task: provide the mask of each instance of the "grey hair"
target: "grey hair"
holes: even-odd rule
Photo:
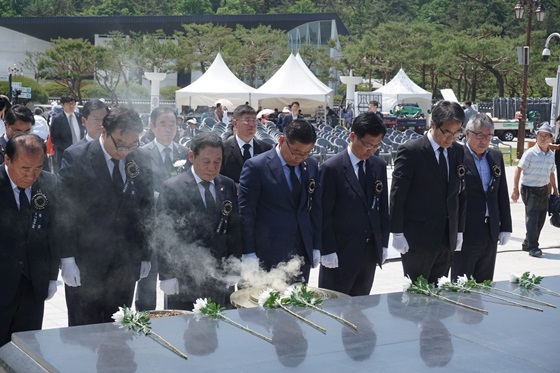
[[[469,120],[466,126],[466,130],[473,131],[476,129],[481,130],[479,129],[489,128],[493,133],[494,129],[494,124],[491,118],[486,114],[482,114],[478,113],[478,114],[472,116]]]

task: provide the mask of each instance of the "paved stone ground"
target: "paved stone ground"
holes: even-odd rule
[[[513,224],[513,233],[510,242],[505,246],[498,246],[498,252],[495,276],[496,281],[508,280],[511,273],[522,273],[528,270],[537,275],[546,276],[560,275],[560,229],[554,227],[547,221],[541,235],[540,246],[544,253],[541,258],[530,257],[527,252],[521,251],[521,243],[525,235],[524,218],[524,204],[520,201],[511,204]],[[398,253],[390,250],[390,259],[381,269],[377,268],[374,284],[371,294],[376,294],[402,291],[403,277],[402,268]],[[63,284],[59,276],[58,291],[54,298],[46,302],[43,329],[67,327],[67,314]],[[508,186],[511,192],[514,168],[507,166],[505,171],[508,178]],[[318,276],[318,269],[311,270],[310,286],[317,286]],[[163,309],[163,294],[158,290],[158,309]],[[393,169],[389,168],[389,178]]]

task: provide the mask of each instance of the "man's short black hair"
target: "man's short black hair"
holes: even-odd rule
[[[436,128],[441,127],[445,122],[450,121],[458,121],[462,124],[464,120],[465,114],[463,109],[457,102],[453,102],[442,100],[435,104],[432,110],[431,119],[435,124]]]
[[[290,144],[294,143],[295,141],[299,142],[303,144],[314,144],[317,138],[316,131],[314,127],[310,123],[305,120],[301,119],[297,119],[289,123],[284,130],[284,136],[287,142]]]
[[[7,142],[6,146],[6,150],[5,154],[9,157],[10,160],[15,160],[17,151],[22,152],[22,151],[32,155],[45,154],[45,144],[43,140],[38,136],[34,134],[23,134],[19,133],[14,136]]]
[[[155,128],[157,119],[162,115],[166,113],[172,113],[175,117],[177,121],[177,115],[174,108],[173,107],[165,106],[159,106],[153,109],[150,115],[150,122],[153,127]]]
[[[236,107],[233,113],[233,118],[237,120],[239,120],[243,115],[247,114],[256,115],[256,112],[254,108],[249,105],[244,104]]]
[[[351,128],[351,131],[355,133],[359,138],[364,138],[367,134],[375,137],[381,134],[385,136],[387,129],[383,121],[379,115],[375,113],[371,112],[364,112],[356,117],[353,121]]]
[[[373,105],[378,107],[379,106],[379,102],[377,100],[373,100],[368,103],[371,105]]]
[[[91,112],[92,111],[100,109],[105,109],[108,114],[109,110],[106,104],[102,101],[98,99],[93,99],[88,101],[84,104],[84,105],[82,109],[82,114],[85,119],[89,119],[88,118]]]
[[[191,142],[190,146],[190,150],[194,153],[194,157],[197,157],[199,155],[200,151],[207,147],[220,148],[222,149],[222,155],[224,151],[224,145],[220,136],[215,133],[211,132],[202,132],[194,137]]]
[[[71,102],[75,102],[76,100],[76,99],[75,95],[71,93],[69,93],[61,95],[60,102],[62,104]]]
[[[107,113],[103,120],[103,124],[108,136],[114,132],[118,129],[121,133],[131,131],[140,134],[144,129],[142,121],[140,118],[138,113],[134,110],[129,108],[117,106]]]
[[[23,122],[30,123],[33,125],[35,124],[34,116],[31,110],[27,107],[23,105],[16,104],[6,111],[4,115],[4,122],[9,125],[13,125],[18,120]]]
[[[0,95],[0,112],[5,109],[7,110],[12,106],[10,101],[8,97],[4,95]]]

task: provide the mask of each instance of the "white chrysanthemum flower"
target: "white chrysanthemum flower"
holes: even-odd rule
[[[271,294],[272,290],[271,288],[267,288],[259,295],[258,302],[259,306],[263,309],[264,305],[270,297],[270,292]]]
[[[512,283],[516,283],[520,281],[518,280],[522,277],[520,275],[513,273],[511,275],[510,273],[509,281]]]
[[[403,290],[403,292],[405,292],[411,287],[412,283],[412,281],[409,276],[405,276],[407,277],[404,277]]]
[[[465,273],[463,276],[459,276],[457,279],[457,284],[461,286],[465,284],[469,281]]]
[[[122,324],[122,323],[124,319],[124,311],[122,307],[119,307],[119,311],[115,312],[112,316],[112,319],[115,320],[115,323]]]
[[[208,304],[207,298],[201,299],[203,298],[198,298],[195,303],[194,305],[193,312],[196,314],[202,314],[202,312],[201,310],[207,307],[207,302]]]
[[[449,278],[445,276],[443,276],[439,278],[437,284],[438,288],[442,288],[446,285],[452,284]]]
[[[185,166],[186,162],[186,160],[184,159],[180,160],[176,160],[178,161],[174,162],[173,167],[177,168],[181,168]]]

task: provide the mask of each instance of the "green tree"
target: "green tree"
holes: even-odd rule
[[[242,0],[224,0],[223,5],[217,9],[216,14],[222,15],[227,14],[256,14],[255,10],[248,5],[246,1]]]
[[[215,13],[212,8],[212,4],[210,0],[177,0],[175,7],[175,12],[179,14],[190,15],[211,14]]]
[[[55,80],[61,84],[67,86],[70,92],[76,95],[80,103],[82,102],[81,89],[81,84],[84,79],[91,78],[94,74],[94,69],[95,53],[94,46],[85,39],[67,39],[60,38],[51,40],[52,48],[45,51],[45,58],[39,62],[40,69],[44,70],[47,77]]]
[[[26,56],[25,60],[20,62],[20,64],[24,69],[29,70],[33,72],[34,78],[37,82],[41,76],[40,65],[40,61],[45,58],[45,54],[42,52],[37,52],[25,51],[25,56]]]
[[[295,2],[286,9],[286,13],[300,14],[303,13],[317,13],[318,11],[315,6],[313,2],[310,0],[296,0]]]
[[[18,103],[22,104],[26,104],[29,102],[48,103],[48,94],[44,88],[37,82],[34,79],[19,75],[13,77],[13,82],[20,82],[23,87],[27,87],[31,88],[31,99],[23,98],[19,98]],[[0,94],[8,95],[9,89],[8,82],[0,82]]]

